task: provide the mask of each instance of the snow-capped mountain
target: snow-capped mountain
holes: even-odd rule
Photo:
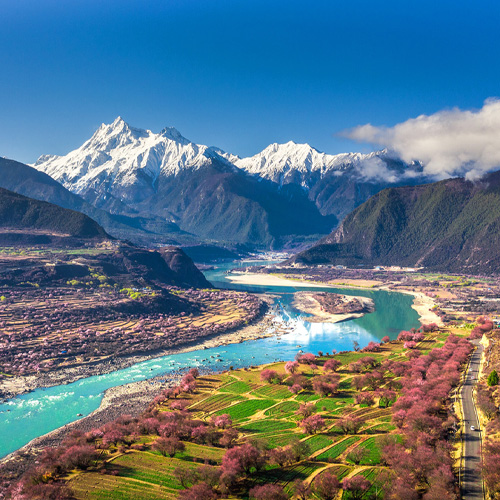
[[[306,144],[272,144],[255,156],[242,158],[217,148],[192,143],[171,126],[158,133],[131,127],[120,117],[110,124],[104,124],[80,147],[64,156],[42,155],[33,167],[44,172],[96,207],[116,215],[141,219],[140,225],[155,234],[164,234],[173,223],[182,230],[202,238],[268,246],[281,244],[291,239],[305,238],[313,234],[327,234],[352,210],[385,187],[426,182],[418,174],[418,164],[408,166],[384,150],[367,154],[349,153],[334,155],[323,153]]]
[[[188,168],[193,169],[199,168],[215,157],[219,160],[224,159],[216,153],[214,148],[195,144],[186,139],[173,127],[166,128],[158,133],[131,127],[119,116],[111,125],[102,124],[92,137],[79,148],[64,156],[42,155],[33,166],[46,173],[72,191],[79,194],[84,194],[90,190],[112,192],[118,191],[120,199],[137,201],[137,192],[130,188],[142,186],[147,194],[160,175],[169,176],[178,174],[180,170]]]
[[[367,154],[355,153],[347,153],[332,155],[321,152],[307,144],[300,144],[290,141],[284,144],[273,143],[255,156],[234,160],[234,164],[248,172],[282,184],[289,182],[295,182],[300,178],[300,183],[305,187],[310,187],[311,178],[321,178],[330,173],[341,175],[347,171],[357,167],[361,171],[363,163],[386,155],[386,150]]]
[[[118,117],[112,124],[102,126],[79,148],[64,156],[42,155],[33,167],[54,178],[71,191],[80,195],[95,206],[114,214],[155,219],[148,225],[154,232],[158,219],[176,224],[183,230],[204,238],[267,246],[278,245],[288,241],[293,234],[296,239],[329,232],[336,223],[335,218],[321,215],[318,209],[301,188],[293,185],[281,186],[271,181],[253,176],[233,164],[240,158],[216,148],[192,143],[173,128],[166,128],[159,134],[131,127]]]
[[[306,190],[310,200],[314,202],[323,215],[333,215],[340,221],[355,208],[374,194],[387,187],[420,182],[425,182],[417,171],[422,167],[418,164],[406,165],[385,150],[368,153],[347,153],[332,155],[321,152],[307,144],[297,144],[291,141],[284,144],[272,144],[256,155],[251,157],[235,160],[235,165],[252,175],[267,179],[282,185],[296,185]]]

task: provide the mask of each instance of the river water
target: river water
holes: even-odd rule
[[[233,285],[226,278],[226,270],[239,266],[252,264],[230,262],[219,265],[215,269],[205,272],[206,276],[215,286],[257,292],[270,292],[276,295],[276,328],[285,329],[288,333],[263,339],[209,349],[170,355],[135,364],[130,367],[107,374],[85,378],[73,383],[33,391],[0,404],[0,458],[23,446],[35,438],[80,418],[77,414],[87,415],[99,407],[104,391],[112,387],[168,374],[186,367],[212,367],[216,370],[224,370],[231,366],[238,368],[280,360],[292,360],[300,348],[305,352],[352,350],[354,340],[363,346],[372,340],[379,341],[385,334],[394,339],[401,330],[419,326],[418,315],[411,307],[413,296],[393,292],[350,289],[315,288],[314,291],[327,291],[373,298],[376,311],[354,320],[333,324],[308,323],[305,316],[292,307],[293,292],[307,289],[299,287],[270,287]]]

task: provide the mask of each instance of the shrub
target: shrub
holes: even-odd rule
[[[489,387],[498,385],[499,381],[499,377],[498,374],[496,370],[492,370],[489,375],[487,381]]]

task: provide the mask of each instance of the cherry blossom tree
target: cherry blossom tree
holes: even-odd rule
[[[371,484],[368,480],[361,475],[357,475],[352,477],[343,479],[342,486],[344,490],[349,492],[351,500],[361,500],[366,492],[370,488]]]
[[[334,372],[338,370],[342,364],[339,360],[338,360],[334,358],[326,361],[323,366],[324,371],[332,371]]]
[[[315,479],[313,483],[313,489],[315,494],[322,500],[334,500],[340,490],[340,483],[336,475],[327,470]]]
[[[288,500],[288,495],[284,491],[282,487],[276,484],[267,483],[269,484],[259,485],[261,486],[256,486],[249,491],[250,498],[257,500]]]
[[[195,484],[186,490],[182,490],[179,494],[179,499],[184,500],[213,500],[217,499],[217,495],[210,486],[205,483],[202,482]]]
[[[172,457],[178,452],[184,451],[185,447],[184,443],[175,437],[166,438],[162,437],[158,437],[152,445],[152,449],[159,452],[162,456],[168,456]]]
[[[292,489],[293,491],[295,496],[300,500],[306,500],[310,498],[312,493],[312,491],[310,485],[303,481],[299,479],[297,479],[293,482]]]
[[[299,422],[299,426],[308,434],[313,434],[318,432],[324,428],[326,424],[324,419],[319,415],[312,415]]]
[[[288,361],[285,365],[285,369],[286,373],[291,374],[295,373],[298,369],[299,367],[299,363],[296,361]]]

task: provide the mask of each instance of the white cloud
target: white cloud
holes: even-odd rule
[[[394,183],[399,180],[397,173],[389,169],[384,161],[377,157],[373,157],[363,161],[357,167],[357,171],[362,178],[371,181],[383,181],[389,183]]]
[[[422,162],[424,166],[424,173],[439,179],[464,175],[470,179],[477,179],[487,172],[500,168],[500,99],[487,99],[481,109],[474,111],[464,111],[457,108],[441,111],[431,115],[423,115],[398,124],[393,127],[379,127],[368,124],[356,127],[343,133],[343,135],[354,140],[383,146],[393,151],[403,160],[408,163],[415,160]]]

